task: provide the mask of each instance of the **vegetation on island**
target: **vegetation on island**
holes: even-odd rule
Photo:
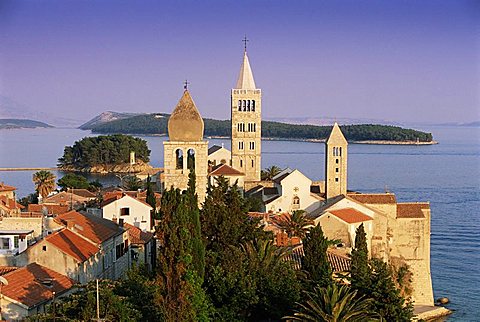
[[[31,128],[51,128],[54,127],[50,125],[43,122],[33,120],[25,119],[0,119],[0,129],[10,129]]]
[[[79,174],[72,173],[68,173],[58,180],[57,184],[63,192],[69,189],[86,189],[93,192],[98,191],[103,186],[98,180],[92,181],[88,181],[87,178]]]
[[[310,227],[304,238],[304,254],[301,270],[296,270],[292,264],[291,249],[274,245],[272,233],[263,230],[259,220],[248,216],[249,201],[244,198],[236,185],[230,186],[225,178],[220,177],[215,186],[209,185],[206,199],[199,210],[195,188],[195,175],[191,172],[186,192],[171,188],[162,195],[161,208],[158,214],[159,224],[156,228],[158,242],[156,271],[151,272],[135,267],[121,281],[100,280],[100,318],[106,320],[127,321],[266,321],[283,319],[301,321],[411,321],[412,307],[399,285],[405,283],[405,276],[378,259],[368,259],[365,234],[363,226],[358,227],[350,274],[351,285],[345,284],[345,278],[334,279],[327,257],[327,249],[332,242],[325,237],[320,226]],[[36,321],[52,321],[89,320],[96,319],[96,286],[94,282],[78,289],[74,294],[58,299],[48,307],[46,313],[32,317]],[[306,223],[299,212],[296,220],[301,228],[292,230],[292,235],[305,233]]]
[[[130,156],[130,152],[135,152],[135,157],[137,161],[149,162],[150,152],[146,141],[139,138],[135,138],[131,136],[119,134],[111,135],[91,137],[87,137],[75,142],[73,146],[66,146],[62,157],[58,159],[58,166],[63,169],[80,169],[92,167],[99,165],[116,165],[129,163]]]
[[[396,126],[372,124],[362,124],[360,125],[342,125],[341,129],[347,140],[352,141],[396,141],[400,142],[409,141],[430,142],[433,140],[432,134],[416,130],[403,128]],[[168,133],[167,129],[169,114],[144,114],[90,126],[84,129],[90,129],[95,133],[150,134],[166,135]],[[332,126],[326,126],[291,124],[268,121],[262,121],[262,137],[267,138],[276,138],[298,140],[319,140],[327,138],[331,130]],[[214,136],[229,137],[231,134],[231,124],[230,120],[219,120],[204,118],[205,136]]]

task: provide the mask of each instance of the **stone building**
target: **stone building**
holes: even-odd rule
[[[261,101],[262,95],[261,90],[256,87],[246,50],[245,50],[239,76],[235,88],[231,90],[231,166],[236,169],[245,174],[245,181],[260,181],[261,165]]]
[[[325,144],[325,156],[326,160],[325,173],[325,181],[326,197],[327,199],[342,194],[346,194],[347,190],[347,155],[348,151],[347,148],[348,144],[336,121],[330,135]]]
[[[168,130],[169,140],[163,142],[164,148],[164,189],[177,188],[183,190],[187,189],[188,183],[188,177],[191,170],[195,171],[196,177],[196,191],[198,195],[199,203],[203,202],[206,195],[208,168],[208,141],[203,141],[204,129],[204,122],[188,90],[186,88],[184,93],[170,117],[168,123]]]

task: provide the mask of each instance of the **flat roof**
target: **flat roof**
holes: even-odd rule
[[[21,235],[33,233],[34,230],[0,230],[0,235]]]

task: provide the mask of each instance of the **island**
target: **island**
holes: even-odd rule
[[[145,140],[127,135],[119,134],[113,135],[102,135],[94,137],[86,137],[74,143],[73,146],[66,146],[62,157],[58,159],[58,168],[65,171],[72,171],[98,173],[138,173],[152,168],[148,163],[150,159],[150,151]]]
[[[341,128],[347,140],[352,143],[375,144],[435,144],[432,134],[412,129],[408,129],[397,126],[373,124],[357,124],[353,125],[342,125]],[[102,122],[88,122],[79,128],[102,134],[113,133],[146,135],[166,135],[168,120],[170,115],[163,113],[156,113],[152,114],[144,114],[119,118]],[[323,142],[330,132],[332,127],[330,126],[323,126],[303,124],[292,124],[269,121],[262,121],[262,137],[266,139],[310,141],[316,141]],[[225,138],[230,137],[231,131],[231,124],[230,120],[220,120],[204,118],[205,132],[205,136],[216,138]]]
[[[33,128],[54,128],[51,125],[38,121],[27,119],[0,119],[0,129],[12,129]]]

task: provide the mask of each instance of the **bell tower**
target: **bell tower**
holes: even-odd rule
[[[231,166],[245,174],[245,181],[260,181],[261,163],[261,89],[256,88],[246,49],[246,43],[248,40],[244,38],[245,46],[242,64],[236,86],[231,91]]]
[[[325,167],[325,183],[326,199],[327,199],[341,195],[346,195],[347,191],[347,158],[348,152],[347,148],[348,144],[336,121],[325,144],[325,154],[326,158]]]

